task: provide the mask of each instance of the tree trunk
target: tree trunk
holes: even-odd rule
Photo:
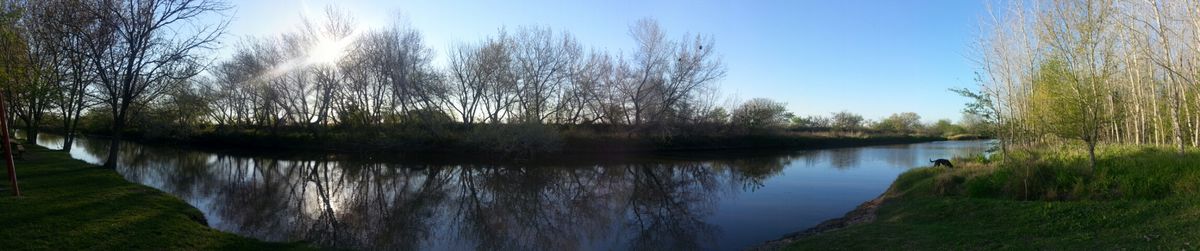
[[[1175,90],[1172,106],[1170,110],[1173,117],[1172,121],[1172,128],[1174,136],[1174,140],[1177,146],[1178,155],[1179,154],[1183,155],[1185,143],[1182,135],[1183,133],[1181,127],[1180,100],[1178,90]]]
[[[27,124],[26,127],[26,143],[31,145],[35,145],[37,143],[38,127],[36,124]]]
[[[1090,170],[1094,172],[1096,169],[1096,158],[1095,153],[1096,143],[1094,139],[1087,142],[1089,155]]]
[[[108,156],[104,165],[105,168],[115,169],[117,164],[120,150],[120,144],[122,140],[124,127],[125,123],[123,117],[125,116],[118,115],[114,121],[111,134],[110,145],[109,149]]]
[[[73,148],[73,144],[77,136],[77,132],[78,124],[80,119],[81,111],[76,110],[71,116],[70,123],[66,125],[64,135],[64,144],[61,151],[69,152]]]
[[[70,151],[71,140],[70,136],[72,131],[71,130],[71,116],[69,111],[64,114],[63,119],[63,144],[60,150],[68,152]]]
[[[113,132],[110,141],[110,145],[109,149],[108,156],[104,165],[105,168],[115,169],[117,164],[120,148],[120,144],[122,137],[122,132],[118,130]]]
[[[61,151],[68,152],[70,152],[72,148],[73,142],[73,136],[68,135],[64,135],[64,142],[62,148],[61,146]]]

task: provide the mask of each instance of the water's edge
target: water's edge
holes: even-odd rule
[[[765,227],[764,226],[740,225],[732,225],[735,229],[739,226],[744,230],[749,230],[758,228],[765,229],[771,229],[752,235],[757,237],[743,237],[748,235],[743,234],[741,239],[731,239],[733,244],[727,244],[719,249],[735,250],[748,248],[752,250],[772,250],[785,248],[793,242],[821,233],[835,230],[851,226],[874,221],[878,207],[884,203],[886,198],[891,197],[892,191],[895,184],[894,178],[885,177],[875,177],[871,182],[875,188],[870,190],[879,191],[874,189],[885,188],[883,193],[872,197],[871,191],[865,191],[858,194],[852,198],[841,198],[840,209],[836,208],[824,210],[821,215],[813,216],[801,216],[787,219],[804,219],[803,222],[776,224]],[[941,154],[954,154],[965,149],[971,149],[977,147],[975,143],[963,145],[958,144],[944,145],[935,144],[933,145],[919,145],[915,147],[881,148],[885,150],[869,148],[862,151],[853,151],[851,157],[846,157],[855,159],[855,162],[847,163],[841,165],[849,165],[855,168],[869,168],[864,170],[870,171],[878,166],[905,167],[919,166],[921,164],[911,162],[907,159],[918,155]],[[824,155],[801,155],[793,156],[789,155],[780,158],[786,159],[786,161],[778,163],[772,162],[766,165],[771,166],[774,164],[782,165],[777,168],[792,168],[809,167],[806,165],[819,166],[826,169],[843,171],[850,170],[845,167],[836,167],[837,163],[833,158],[839,156],[834,153],[824,153]],[[635,165],[644,162],[663,161],[667,160],[672,161],[693,161],[690,155],[678,153],[667,153],[661,157],[665,160],[653,159],[631,158],[625,159],[609,160],[605,163],[616,165]],[[206,163],[213,161],[210,156],[204,155],[209,159],[201,158],[183,158],[179,157],[171,158],[165,158],[171,161],[158,161],[159,166],[191,166],[181,164],[175,159],[196,160],[187,163],[195,162],[202,166],[214,164]],[[325,155],[323,161],[362,162],[389,162],[386,160],[371,158],[362,158],[346,157],[335,155]],[[748,153],[755,153],[748,157],[738,157],[734,159],[748,158],[751,162],[749,164],[740,162],[736,162],[724,163],[728,165],[737,165],[753,167],[758,167],[755,165],[758,156],[767,153],[772,153],[775,151],[763,151],[744,151]],[[722,227],[719,216],[713,216],[710,211],[706,214],[701,214],[697,219],[707,221],[701,223],[710,223],[714,226]],[[222,232],[230,233],[261,240],[268,240],[275,237],[263,235],[267,237],[257,236],[252,234],[248,235],[237,231],[221,230],[220,227],[215,228]],[[421,242],[412,242],[422,245],[433,245],[423,247],[440,247],[445,248],[448,246],[437,246],[444,242],[425,240]],[[188,202],[189,206],[199,209],[205,207],[195,204],[198,203],[203,204],[208,203],[204,199],[216,198],[200,196],[200,202]],[[205,152],[204,149],[197,149],[184,146],[178,150],[186,152],[198,152],[204,154],[214,154]],[[166,145],[142,145],[147,149],[160,148],[178,148],[178,146]],[[171,173],[165,173],[149,172],[146,177],[162,179],[160,176],[169,174]],[[801,231],[791,232],[799,228],[795,226],[802,226],[816,222],[820,223]],[[843,148],[838,146],[821,146],[813,145],[812,147],[818,149],[830,149]],[[743,151],[713,151],[705,156],[715,158],[711,153],[726,153],[731,152],[742,153]],[[902,145],[910,145],[908,144],[892,144],[876,142],[878,144],[867,144],[871,146]],[[223,217],[219,215],[215,218],[217,223],[212,226],[227,226],[221,224],[222,220],[219,220]],[[773,175],[777,174],[782,178],[783,169],[776,170],[771,173]],[[79,160],[89,161],[92,163],[99,160],[96,158],[85,158]],[[548,164],[544,166],[540,165],[534,165],[534,169],[539,168],[557,166]],[[755,169],[735,169],[752,174]],[[266,157],[247,157],[250,158],[287,158],[267,155]],[[809,161],[796,164],[798,167],[793,167],[792,161],[801,161],[804,160]],[[139,182],[126,177],[126,181],[135,183],[144,184],[144,182]],[[152,155],[159,152],[145,152],[137,151],[138,154],[148,154]],[[241,218],[225,215],[226,218],[233,217],[234,221]],[[336,163],[331,167],[340,167],[342,163]],[[173,197],[184,199],[178,195],[169,193]],[[714,199],[718,202],[708,202],[715,206],[719,201],[719,199]],[[853,204],[860,201],[867,200],[866,202],[859,204]],[[76,145],[77,149],[90,149],[88,148],[79,148],[81,145]],[[362,230],[364,229],[348,228],[348,230]],[[864,164],[859,164],[858,161],[868,161]],[[130,142],[140,144],[141,142],[134,140]],[[378,165],[378,167],[389,167],[389,165]],[[869,161],[879,161],[879,163],[873,164]],[[745,208],[736,208],[733,210],[745,210]],[[829,219],[839,215],[843,216],[839,218]],[[706,192],[698,196],[708,196]],[[208,223],[209,219],[203,219],[203,222]],[[441,218],[431,220],[440,222]],[[713,244],[712,249],[720,246]],[[718,223],[706,222],[710,220],[718,222]],[[234,158],[248,158],[246,157],[239,157],[235,155]],[[419,165],[430,165],[432,164],[423,163]],[[854,209],[847,212],[841,210]],[[697,232],[696,236],[700,236],[701,232]],[[210,211],[219,209],[208,208]],[[72,158],[79,159],[77,156],[72,156]],[[94,148],[88,151],[96,151]],[[651,156],[659,156],[657,153]],[[196,157],[189,154],[188,157]],[[769,178],[777,176],[765,176]],[[363,228],[367,230],[373,230],[369,228]],[[709,236],[705,238],[713,238],[715,237]],[[253,165],[258,166],[256,161]],[[313,170],[318,169],[315,165]],[[823,187],[817,186],[818,190]],[[622,164],[628,162],[633,164]],[[822,161],[829,161],[828,164]],[[167,191],[159,188],[155,188],[160,190]],[[42,145],[41,140],[38,145]],[[350,170],[360,170],[351,168]],[[192,181],[190,180],[184,179],[184,181]],[[108,145],[104,144],[101,148]],[[733,155],[740,156],[738,153]],[[858,207],[850,208],[855,205]],[[920,162],[924,162],[923,158]],[[734,169],[730,169],[732,173]],[[752,230],[756,232],[760,230]],[[139,159],[135,157],[132,159]],[[220,197],[225,199],[229,198]]]
[[[873,222],[876,220],[878,208],[884,204],[889,202],[894,186],[894,181],[893,186],[875,198],[864,202],[852,210],[841,217],[827,220],[807,229],[787,234],[778,239],[765,242],[765,243],[746,249],[757,251],[781,250],[793,242],[815,235],[827,232],[834,231],[853,226]]]
[[[480,150],[458,145],[433,145],[417,147],[374,146],[360,142],[343,142],[332,140],[321,141],[317,140],[295,142],[284,140],[267,140],[241,137],[229,138],[218,137],[178,139],[145,137],[137,135],[126,135],[126,141],[149,146],[163,146],[242,156],[249,154],[294,158],[308,158],[305,156],[332,155],[347,158],[384,154],[389,156],[390,161],[417,161],[437,163],[506,163],[557,162],[567,160],[588,161],[662,154],[706,154],[729,151],[763,151],[786,152],[802,150],[817,150],[954,141],[945,137],[921,136],[880,136],[860,138],[852,137],[768,136],[747,135],[723,137],[677,139],[673,142],[658,142],[646,139],[563,139],[563,144],[558,150],[525,155]],[[109,135],[89,133],[80,135],[90,138],[110,139]],[[473,157],[463,159],[464,155]]]

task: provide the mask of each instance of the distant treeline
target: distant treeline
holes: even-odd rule
[[[990,137],[987,126],[968,116],[962,123],[956,124],[945,119],[923,124],[915,113],[900,113],[875,121],[850,112],[840,112],[825,116],[796,116],[784,111],[782,103],[774,102],[771,109],[761,109],[745,104],[735,109],[736,116],[726,115],[722,122],[681,126],[679,133],[667,137],[635,134],[630,125],[588,124],[486,123],[467,125],[449,119],[438,123],[407,123],[355,126],[342,124],[316,127],[300,126],[222,128],[213,124],[187,125],[161,120],[170,116],[156,117],[157,112],[135,117],[127,133],[144,140],[171,143],[183,142],[210,147],[337,151],[346,152],[377,151],[450,152],[471,152],[498,153],[508,157],[527,157],[548,152],[592,153],[767,148],[804,149],[921,142],[945,139],[974,139]],[[99,116],[83,117],[80,130],[94,134],[109,134],[110,122]],[[760,114],[760,119],[749,115]],[[766,101],[760,99],[750,104]]]
[[[383,145],[375,148],[419,149],[434,146],[466,146],[495,151],[551,151],[576,138],[623,138],[668,144],[686,139],[829,132],[829,136],[876,134],[945,136],[950,134],[985,133],[974,119],[961,126],[945,121],[923,126],[915,113],[900,113],[873,123],[846,111],[829,116],[796,117],[787,112],[785,104],[760,97],[722,108],[716,86],[726,72],[712,37],[686,34],[672,39],[653,18],[640,20],[628,27],[634,50],[616,53],[582,46],[570,33],[534,26],[499,29],[496,34],[480,40],[460,42],[443,52],[445,63],[434,64],[435,51],[424,42],[421,32],[399,21],[381,28],[363,28],[348,14],[329,8],[322,18],[307,20],[291,31],[273,36],[249,38],[236,45],[231,57],[210,61],[206,56],[224,33],[227,22],[202,23],[198,16],[217,16],[230,8],[226,3],[214,0],[90,1],[3,1],[6,63],[4,83],[14,115],[31,135],[48,126],[67,135],[67,143],[79,131],[110,134],[115,149],[126,132],[150,139],[213,141],[217,139],[270,140],[317,145],[336,141],[346,145]]]

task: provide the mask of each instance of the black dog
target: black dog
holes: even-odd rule
[[[949,168],[953,168],[953,166],[949,160],[945,159],[938,159],[936,160],[930,160],[931,163],[935,163],[934,164],[935,167],[940,166],[945,166]]]

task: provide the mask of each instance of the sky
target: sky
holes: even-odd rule
[[[217,57],[228,55],[238,41],[253,37],[274,36],[296,28],[303,16],[319,17],[328,5],[351,14],[362,27],[381,27],[401,19],[422,32],[426,43],[435,50],[435,63],[445,59],[445,50],[458,43],[478,41],[495,34],[500,27],[535,25],[568,31],[586,48],[628,53],[633,51],[634,43],[628,34],[628,26],[642,18],[656,18],[671,38],[679,39],[688,34],[706,34],[715,38],[715,48],[727,68],[727,76],[718,83],[722,94],[721,104],[761,97],[787,103],[789,110],[798,115],[823,115],[845,110],[876,120],[898,112],[916,112],[927,122],[943,119],[959,120],[965,99],[949,92],[948,88],[975,87],[974,74],[978,67],[973,61],[970,45],[978,33],[979,20],[986,14],[983,0],[876,1],[854,0],[830,1],[805,0],[785,1],[627,1],[552,1],[444,0],[436,1],[397,0],[246,0],[229,2],[233,8],[226,16],[233,19]]]

